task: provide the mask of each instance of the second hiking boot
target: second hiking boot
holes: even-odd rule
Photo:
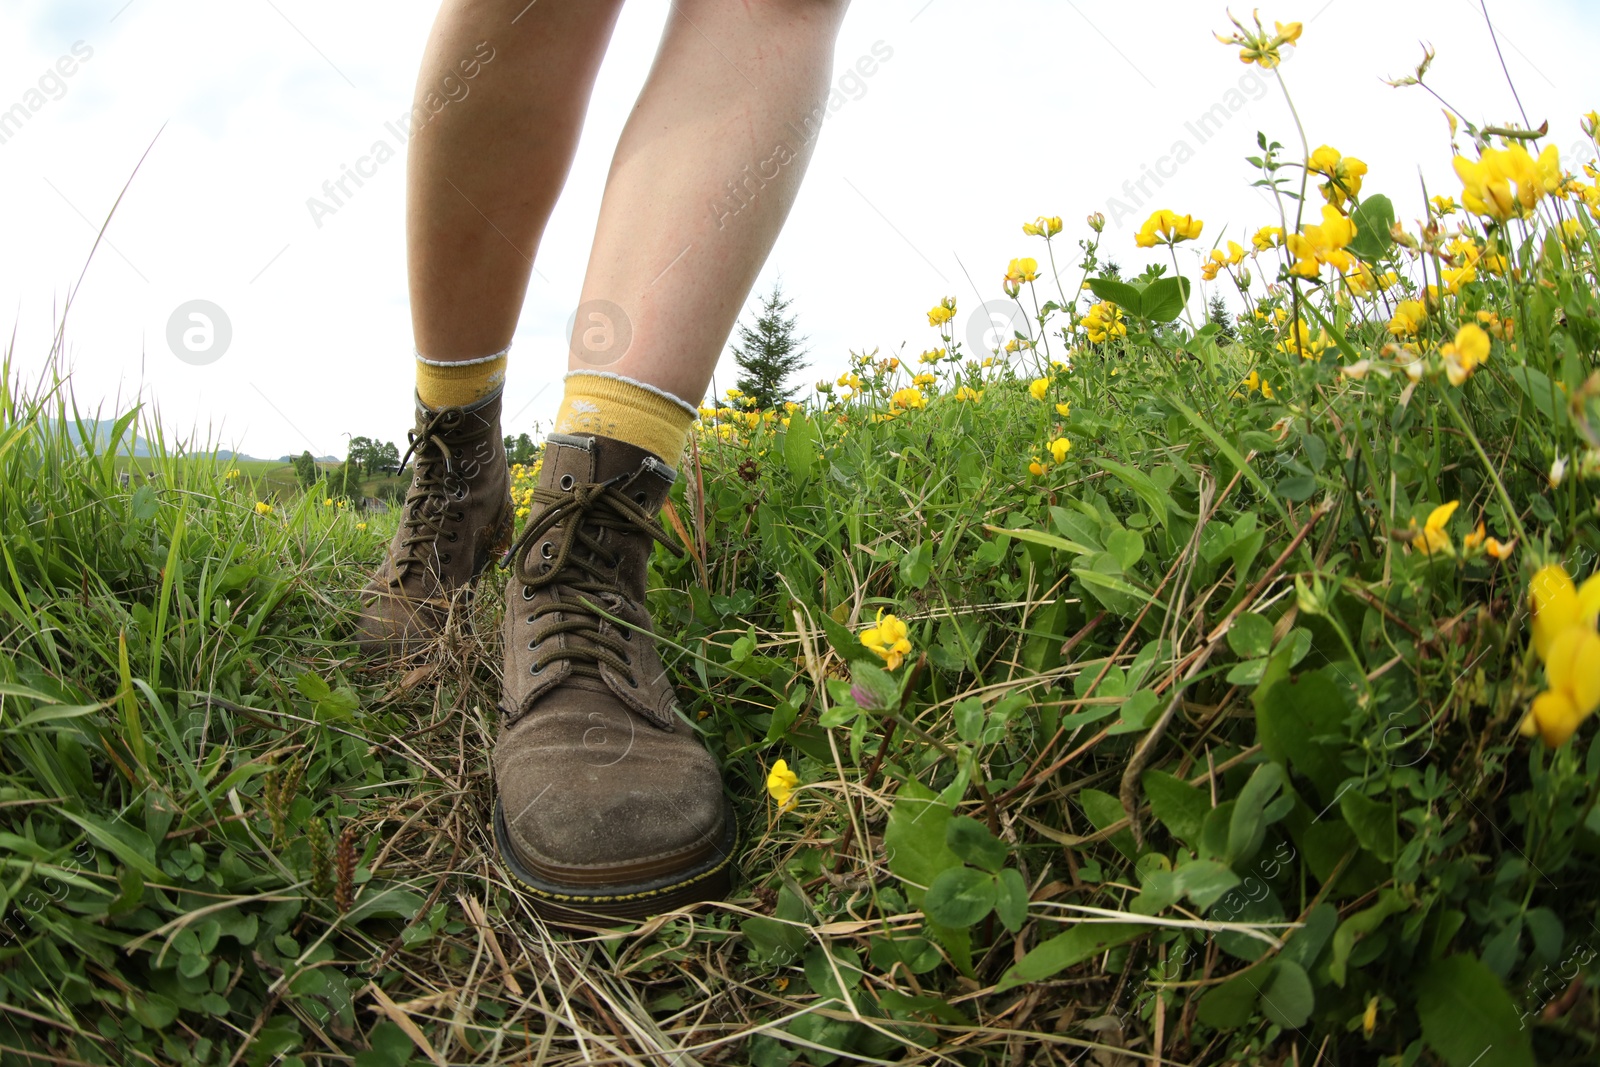
[[[502,859],[549,922],[591,926],[645,916],[727,894],[736,840],[735,820],[723,792],[718,768],[680,709],[654,641],[651,621],[644,607],[647,565],[655,541],[678,553],[656,521],[677,473],[648,451],[605,437],[550,434],[528,526],[512,549],[513,574],[507,587],[501,732],[492,755],[496,782],[495,835]]]
[[[358,628],[358,645],[367,655],[398,657],[415,653],[440,636],[457,592],[470,587],[490,561],[498,558],[511,542],[514,524],[508,469],[500,428],[501,396],[499,392],[468,406],[430,409],[419,403],[405,459],[415,456],[413,479],[387,557],[363,590]]]

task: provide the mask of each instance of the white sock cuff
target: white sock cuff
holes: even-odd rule
[[[589,376],[610,379],[632,385],[677,405],[692,418],[698,415],[698,409],[681,398],[656,386],[622,375],[612,372],[592,370],[573,370],[564,375],[563,381],[578,376]]]
[[[433,360],[422,356],[420,352],[414,349],[414,354],[417,361],[425,365],[444,368],[455,367],[464,367],[489,363],[507,357],[511,346],[508,344],[505,348],[495,353],[481,357],[466,360],[452,361]]]

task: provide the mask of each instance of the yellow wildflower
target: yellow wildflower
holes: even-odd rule
[[[967,386],[962,386],[956,390],[953,396],[955,400],[965,402],[978,402],[983,398],[984,390],[977,390]]]
[[[1010,261],[1005,277],[1008,282],[1031,282],[1037,280],[1037,273],[1038,265],[1036,259],[1029,257],[1015,258]]]
[[[1320,190],[1327,201],[1336,208],[1342,209],[1348,199],[1359,195],[1363,178],[1368,169],[1366,163],[1355,157],[1342,155],[1331,146],[1323,145],[1314,151],[1307,163],[1308,170],[1325,178]]]
[[[1442,217],[1454,214],[1458,208],[1456,202],[1452,197],[1439,195],[1429,198],[1435,214]]]
[[[912,651],[907,625],[893,614],[886,614],[879,609],[873,626],[863,631],[859,637],[863,645],[884,660],[887,669],[894,670],[901,664],[905,656]]]
[[[1520,728],[1525,736],[1539,735],[1550,749],[1559,747],[1569,739],[1586,718],[1600,708],[1600,633],[1596,633],[1596,619],[1600,612],[1600,574],[1592,576],[1580,587],[1575,587],[1565,569],[1556,563],[1537,571],[1530,586],[1532,645],[1545,666],[1548,689],[1536,697]]]
[[[1257,370],[1252,370],[1248,376],[1240,383],[1247,392],[1259,392],[1264,399],[1272,399],[1273,392],[1268,380],[1261,376]]]
[[[1179,215],[1169,210],[1163,209],[1153,212],[1141,227],[1135,238],[1137,246],[1143,248],[1152,247],[1158,243],[1172,245],[1185,240],[1198,239],[1203,227],[1203,221],[1196,219],[1191,215]]]
[[[355,525],[355,529],[359,531],[364,531],[368,528],[368,524],[364,522],[359,522]]]
[[[799,777],[788,766],[785,760],[780,758],[773,764],[766,781],[767,792],[778,805],[781,812],[787,810],[793,805],[793,792],[800,782]]]
[[[272,505],[265,502],[258,501],[255,505],[255,512],[259,515],[268,515],[272,513],[274,509]]]
[[[926,407],[926,398],[920,390],[914,387],[908,387],[896,391],[891,398],[891,405],[898,409],[921,409]]]
[[[947,355],[946,349],[942,347],[922,352],[918,359],[919,363],[932,365],[937,363]]]
[[[1267,226],[1259,229],[1251,238],[1252,244],[1257,252],[1267,251],[1283,243],[1283,228],[1278,226]]]
[[[1048,446],[1057,464],[1063,463],[1072,447],[1071,441],[1063,437],[1051,441]]]
[[[1327,331],[1321,327],[1313,337],[1303,320],[1296,320],[1285,336],[1277,345],[1278,350],[1287,354],[1296,354],[1306,359],[1316,358],[1332,343]]]
[[[1103,343],[1114,337],[1126,337],[1127,329],[1122,317],[1121,309],[1111,302],[1100,302],[1090,308],[1083,322],[1088,339],[1092,343]]]
[[[1459,501],[1452,501],[1432,509],[1421,531],[1416,529],[1415,519],[1411,520],[1410,527],[1413,534],[1412,543],[1418,546],[1427,555],[1441,554],[1447,556],[1454,556],[1454,548],[1446,526],[1459,505]]]
[[[1398,337],[1412,336],[1419,333],[1427,318],[1426,306],[1421,302],[1414,300],[1404,300],[1398,306],[1388,325],[1388,333]]]
[[[1463,185],[1462,202],[1469,212],[1503,222],[1512,218],[1525,218],[1543,196],[1560,188],[1562,181],[1558,150],[1554,145],[1548,146],[1535,160],[1521,144],[1513,144],[1503,149],[1485,148],[1477,162],[1458,155],[1453,159],[1454,168]]]
[[[1380,275],[1375,273],[1369,265],[1358,262],[1353,270],[1344,276],[1344,280],[1352,294],[1361,299],[1370,299],[1378,292],[1391,288],[1399,282],[1398,275],[1393,271],[1387,271]]]
[[[955,315],[956,301],[954,297],[946,297],[941,300],[940,304],[929,310],[928,319],[930,326],[937,328],[951,321]]]
[[[1226,45],[1236,45],[1241,48],[1240,61],[1247,64],[1254,63],[1266,69],[1276,68],[1282,60],[1280,50],[1283,46],[1294,44],[1301,35],[1303,27],[1300,22],[1274,23],[1274,32],[1268,33],[1261,24],[1258,14],[1254,16],[1255,31],[1249,30],[1230,14],[1229,18],[1238,30],[1232,36],[1214,35],[1218,41]]]
[[[1033,379],[1029,386],[1029,391],[1034,400],[1044,401],[1051,383],[1050,379],[1044,378]]]
[[[1513,554],[1517,539],[1513,538],[1507,542],[1502,542],[1491,536],[1486,541],[1484,546],[1486,554],[1498,560],[1505,560]]]
[[[1354,257],[1344,249],[1355,236],[1356,228],[1354,221],[1343,215],[1332,203],[1322,207],[1323,223],[1306,225],[1299,234],[1290,234],[1286,240],[1287,248],[1296,261],[1291,268],[1293,273],[1306,277],[1317,277],[1323,264],[1332,266],[1341,273],[1349,271],[1354,264]]]
[[[1230,239],[1227,243],[1228,249],[1226,254],[1220,249],[1213,249],[1206,260],[1202,261],[1202,275],[1205,280],[1214,280],[1220,270],[1224,265],[1235,266],[1242,262],[1245,252],[1243,248]]]
[[[938,379],[933,373],[920,373],[912,377],[913,384],[919,387],[926,387],[934,385]]]
[[[1025,234],[1037,236],[1052,237],[1060,232],[1062,228],[1062,219],[1058,216],[1046,217],[1041,215],[1032,223],[1024,223],[1022,229]]]
[[[1036,477],[1044,476],[1049,467],[1040,461],[1038,457],[1031,457],[1028,469],[1031,474]]]
[[[1470,377],[1477,366],[1487,361],[1490,354],[1491,344],[1489,335],[1475,323],[1467,323],[1460,328],[1454,341],[1441,346],[1440,354],[1443,359],[1447,377],[1452,385],[1459,387]]]
[[[1056,403],[1055,410],[1057,414],[1064,418],[1070,417],[1070,403]]]

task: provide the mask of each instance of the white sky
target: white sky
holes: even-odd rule
[[[433,2],[398,0],[383,6],[283,0],[7,0],[0,30],[0,111],[44,101],[0,146],[0,298],[14,317],[16,369],[32,378],[44,368],[57,313],[76,282],[98,227],[148,144],[162,131],[76,293],[66,337],[80,403],[141,394],[154,399],[167,425],[264,458],[302,450],[343,455],[346,432],[402,441],[410,423],[411,349],[403,252],[403,159],[390,160],[336,213],[315,226],[305,201],[387,134],[385,123],[406,112]],[[1106,236],[1105,249],[1130,271],[1152,258],[1133,246],[1133,232],[1151,208],[1167,207],[1205,219],[1204,247],[1275,220],[1243,160],[1259,128],[1290,146],[1296,135],[1280,93],[1244,78],[1255,72],[1210,36],[1229,27],[1221,3],[1060,0],[855,0],[838,43],[835,81],[879,40],[894,53],[828,123],[795,210],[756,287],[759,294],[780,271],[812,346],[811,380],[838,375],[851,348],[920,351],[936,342],[923,313],[946,293],[959,298],[962,329],[980,300],[996,299],[1008,259],[1044,251],[1019,225],[1041,213],[1065,217],[1056,258],[1070,287],[1085,219],[1185,140],[1195,155]],[[1440,106],[1419,89],[1393,90],[1378,79],[1410,72],[1426,39],[1439,50],[1429,83],[1467,116],[1498,123],[1518,116],[1475,0],[1315,0],[1265,9],[1264,17],[1306,22],[1302,44],[1283,69],[1311,139],[1368,161],[1367,193],[1388,192],[1408,219],[1420,213],[1420,167],[1431,192],[1457,193]],[[576,302],[612,147],[648,68],[668,0],[631,0],[601,73],[576,163],[547,233],[515,340],[506,407],[509,433],[546,425],[559,398],[567,321]],[[1600,105],[1600,6],[1575,0],[1490,0],[1509,68],[1534,126],[1547,118],[1565,160],[1579,142],[1578,115]],[[222,306],[232,324],[232,343],[221,359],[202,367],[178,360],[165,341],[171,312],[193,298]],[[78,41],[93,55],[39,96],[29,92]],[[1216,104],[1244,105],[1202,144],[1186,126]],[[732,359],[724,358],[717,384],[732,384]]]

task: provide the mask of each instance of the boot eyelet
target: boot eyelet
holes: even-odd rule
[[[631,677],[628,680],[630,688],[637,689],[638,685],[637,681]]]
[[[531,640],[528,644],[528,650],[532,651],[536,649],[538,643],[537,640]]]
[[[624,665],[631,667],[631,658],[624,653],[621,658]]]
[[[550,569],[550,563],[542,563],[540,569],[540,573],[547,573]]]
[[[523,586],[522,598],[526,601],[531,601],[533,598],[533,587],[526,585]]]
[[[642,508],[646,503],[646,493],[642,490],[634,494],[634,499]]]
[[[533,615],[529,615],[526,619],[527,624],[534,624],[537,618]]]
[[[541,544],[541,556],[547,560],[553,559],[554,554],[553,549],[553,542],[547,541]]]
[[[447,541],[451,543],[457,542],[458,538],[458,533],[452,531],[447,534]]]
[[[543,668],[539,664],[535,664],[531,666],[530,673],[534,675],[540,674]]]
[[[571,491],[575,483],[574,477],[570,474],[566,474],[561,477],[559,485],[562,491]]]
[[[451,554],[445,553],[440,556],[440,562],[444,564],[449,564],[451,561]]]
[[[629,642],[633,641],[633,630],[623,628],[619,630],[623,640]]]

